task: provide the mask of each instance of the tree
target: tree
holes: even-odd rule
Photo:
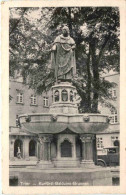
[[[105,86],[109,88],[113,86],[104,81],[100,77],[100,73],[106,69],[110,70],[111,69],[115,69],[119,71],[119,12],[117,8],[108,7],[106,8],[97,8],[93,7],[87,8],[60,8],[62,7],[54,9],[53,20],[52,28],[56,28],[57,25],[61,25],[62,23],[66,23],[69,27],[71,36],[73,37],[77,45],[76,49],[77,67],[82,77],[81,84],[79,79],[73,81],[75,85],[77,85],[78,92],[82,99],[81,105],[84,109],[83,110],[87,112],[98,112],[98,101],[103,97],[109,98],[109,95],[107,95],[108,90],[104,91],[100,86]],[[83,85],[86,80],[86,84],[84,87]]]
[[[53,8],[16,8],[20,17],[17,19],[10,17],[10,74],[12,74],[13,70],[21,67],[23,76],[29,79],[29,85],[37,90],[38,93],[42,93],[43,90],[47,90],[54,83],[53,72],[50,67],[50,50],[52,42],[57,35],[61,33],[61,29],[64,24],[67,24],[69,28],[71,37],[75,40],[76,46],[76,56],[78,76],[72,80],[73,84],[77,87],[77,91],[81,98],[81,103],[80,107],[82,112],[98,112],[98,101],[104,102],[111,98],[108,91],[114,84],[106,81],[102,78],[102,74],[106,69],[109,70],[111,69],[119,71],[119,12],[118,8],[110,7],[59,7]],[[39,12],[39,17],[30,19],[30,15],[34,12]]]
[[[50,36],[46,35],[46,31],[47,29],[45,27],[48,22],[47,17],[46,19],[47,14],[49,11],[48,9],[30,8],[14,8],[10,9],[10,43],[9,41],[10,49],[10,75],[12,76],[15,69],[22,69],[22,73],[26,73],[29,71],[31,72],[34,67],[37,66],[42,66],[43,69],[44,67],[46,62],[46,58],[48,58],[47,53],[48,55],[48,46],[47,41],[51,41]],[[32,15],[37,13],[37,17],[36,14],[31,20],[30,16],[32,12]],[[15,17],[16,13],[18,15],[16,19]],[[40,27],[40,21],[42,25]],[[22,76],[28,76],[26,75],[28,74],[24,75]],[[49,17],[49,13],[48,13],[48,17]]]

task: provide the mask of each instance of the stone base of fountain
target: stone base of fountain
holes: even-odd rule
[[[76,168],[80,167],[80,161],[78,160],[55,160],[54,162],[54,166],[57,167],[65,168],[68,167],[73,168],[71,167],[76,167]]]
[[[88,160],[84,161],[86,160],[82,160],[80,166],[83,168],[96,168],[96,166],[92,160],[86,161]]]
[[[51,161],[44,161],[42,160],[38,162],[36,166],[36,168],[40,169],[44,169],[47,168],[45,169],[49,168],[53,168],[54,167],[54,163],[53,165]]]
[[[110,170],[110,168],[102,168],[95,166],[95,169],[93,168],[88,169],[90,168],[85,169],[81,168],[55,168],[45,169],[37,168],[36,166],[36,169],[30,168],[26,170],[27,169],[20,169],[18,172],[14,171],[14,168],[11,172],[10,170],[10,177],[17,178],[18,182],[17,186],[112,186],[112,174]]]
[[[112,178],[110,170],[102,169],[94,165],[97,163],[96,146],[96,134],[103,131],[109,126],[108,116],[103,115],[94,113],[86,113],[82,114],[78,113],[77,102],[77,94],[76,89],[71,83],[67,82],[60,82],[55,84],[52,88],[52,93],[53,101],[50,107],[49,113],[35,113],[24,114],[19,116],[21,127],[26,130],[24,131],[28,134],[34,135],[36,140],[37,154],[38,159],[41,159],[33,169],[29,167],[27,170],[22,170],[19,174],[19,181],[18,185],[25,185],[25,183],[29,183],[29,185],[37,185],[35,186],[44,185],[84,185],[112,185]],[[26,153],[29,151],[26,147]]]

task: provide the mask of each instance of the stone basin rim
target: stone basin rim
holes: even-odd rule
[[[82,131],[82,127],[81,129],[79,125],[78,128],[78,130],[74,130],[76,129],[71,126],[68,125],[70,124],[64,124],[64,127],[59,129],[59,126],[58,129],[56,125],[56,127],[52,127],[50,131],[50,127],[49,129],[50,125],[49,127],[47,124],[46,131],[43,131],[43,127],[39,128],[37,125],[35,129],[33,129],[32,130],[31,125],[33,125],[34,128],[34,125],[32,124],[36,124],[34,123],[22,123],[22,126],[25,132],[26,132],[39,135],[42,134],[58,134],[62,133],[67,129],[68,129],[72,132],[76,134],[97,134],[98,132],[102,132],[106,129],[107,125],[108,124],[103,123],[105,124],[100,124],[102,125],[102,129],[100,125],[100,130],[97,125],[96,127],[98,128],[97,131],[94,131],[94,129],[92,129],[90,125],[92,124],[89,123],[88,122],[89,126],[88,124],[88,128],[85,129],[85,127]]]
[[[109,115],[98,114],[96,113],[97,114],[93,113],[87,113],[79,114],[81,113],[75,114],[70,114],[56,113],[28,113],[26,114],[22,114],[18,116],[19,118],[29,116],[54,116],[52,115],[56,116],[54,115],[59,116],[68,116],[66,117],[72,116],[70,117],[75,116],[98,116],[101,117],[99,116],[104,117],[109,117]]]

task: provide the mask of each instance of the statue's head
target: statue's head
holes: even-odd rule
[[[66,26],[65,25],[62,29],[62,32],[65,37],[69,35],[69,28]]]

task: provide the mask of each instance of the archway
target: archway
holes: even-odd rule
[[[15,140],[14,147],[14,157],[18,157],[17,154],[19,151],[20,149],[21,154],[20,154],[22,158],[23,154],[23,144],[21,140],[20,139],[16,139],[18,140]]]
[[[115,145],[113,146],[118,146],[119,148],[119,140],[115,140],[113,144]]]
[[[59,91],[57,89],[54,94],[54,101],[57,102],[59,101]]]
[[[72,89],[70,92],[70,101],[73,102],[73,99],[74,95]]]
[[[72,145],[68,140],[64,140],[61,144],[61,157],[72,157]]]
[[[68,101],[68,93],[65,89],[63,90],[62,91],[61,95],[62,97],[62,101],[64,102]]]
[[[76,140],[76,157],[78,158],[82,158],[82,143],[80,139],[78,137]]]
[[[35,140],[31,140],[29,143],[29,156],[36,156],[36,141]]]

